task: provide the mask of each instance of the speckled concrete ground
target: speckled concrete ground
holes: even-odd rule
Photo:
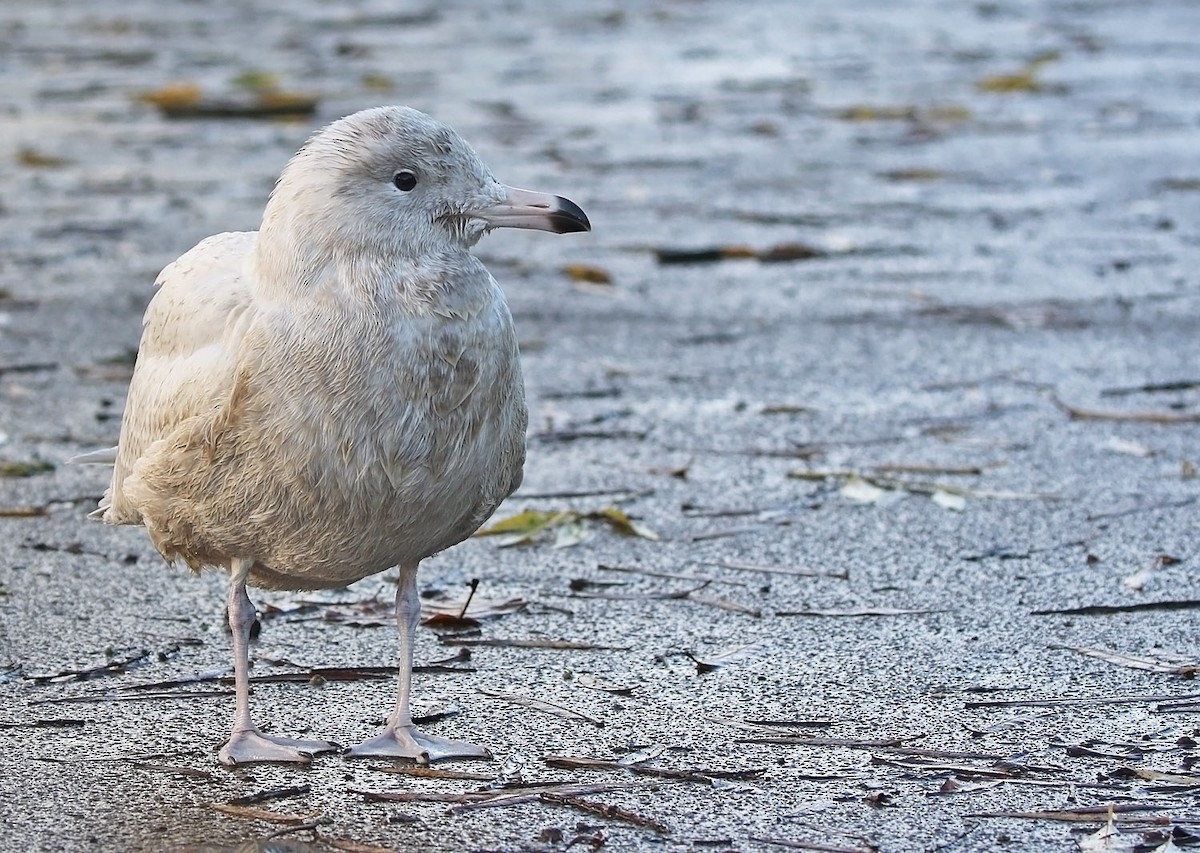
[[[1196,695],[1178,673],[1133,669],[1062,647],[1104,650],[1173,666],[1196,662],[1200,321],[1200,8],[1183,0],[1094,4],[1064,2],[750,3],[693,2],[349,4],[99,2],[0,9],[0,464],[0,504],[0,847],[6,850],[560,850],[581,845],[616,850],[1066,850],[1099,825],[985,815],[1141,803],[1121,835],[1148,848],[1196,823],[1195,710],[1146,697]],[[593,521],[573,548],[474,540],[426,562],[421,588],[458,600],[473,576],[487,600],[524,599],[523,611],[485,621],[479,640],[570,641],[596,649],[475,645],[456,672],[418,675],[417,710],[461,709],[434,729],[488,744],[497,762],[453,767],[509,781],[622,785],[581,799],[626,810],[604,816],[544,800],[448,813],[448,802],[375,802],[364,791],[422,796],[487,789],[487,781],[415,778],[324,755],[310,768],[219,769],[214,756],[233,713],[228,691],[212,680],[148,693],[130,687],[224,671],[223,577],[164,569],[142,532],[87,523],[105,473],[63,464],[74,453],[114,442],[139,321],[157,270],[210,232],[253,228],[278,169],[315,126],[365,106],[408,102],[456,126],[505,182],[565,194],[588,210],[596,230],[585,238],[496,233],[477,249],[507,289],[521,334],[534,414],[526,485],[501,511],[623,508],[662,539],[626,538]],[[387,574],[340,593],[256,596],[265,613],[255,675],[393,663]],[[259,684],[253,700],[264,724],[351,742],[369,733],[391,704],[390,679]],[[318,115],[304,121],[166,120],[135,95],[178,81],[225,95],[250,71],[319,96]],[[545,755],[617,759],[650,747],[649,767],[763,772],[751,779],[678,781],[616,771],[550,768]],[[316,826],[267,840],[285,825],[214,807],[270,788],[306,788],[253,806]],[[668,265],[656,250],[723,247],[786,255]],[[750,720],[828,724],[774,727],[807,743],[742,743]],[[567,719],[481,691],[553,702],[594,719]],[[1028,707],[973,703],[1128,697],[1129,701]],[[578,283],[562,271],[574,263],[607,273],[609,284]],[[457,651],[422,630],[419,663]],[[69,675],[126,659],[124,671]],[[1035,615],[1100,604],[1117,611]],[[1137,591],[1124,581],[1161,561]],[[726,664],[702,674],[692,657]]]

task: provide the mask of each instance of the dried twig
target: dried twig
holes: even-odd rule
[[[669,831],[666,826],[660,822],[614,805],[595,803],[571,796],[550,792],[542,792],[538,797],[543,801],[567,806],[606,818],[620,820],[665,834]]]
[[[1169,661],[1161,657],[1149,657],[1130,655],[1105,649],[1084,647],[1061,644],[1051,644],[1049,648],[1068,650],[1113,664],[1135,669],[1159,673],[1178,675],[1184,678],[1194,678],[1200,670],[1200,664],[1193,662]]]
[[[818,853],[873,853],[873,849],[869,849],[861,847],[848,847],[820,842],[811,842],[772,838],[759,836],[751,836],[750,840],[797,850],[818,851]]]
[[[782,617],[802,616],[815,617],[861,617],[884,616],[917,615],[933,613],[939,611],[927,609],[876,607],[857,607],[841,609],[834,608],[828,609],[817,609],[797,611],[776,611],[775,615]]]
[[[1076,697],[1035,700],[1031,699],[1003,700],[972,700],[964,703],[964,708],[1001,707],[1050,707],[1166,702],[1200,699],[1200,693],[1180,695],[1130,695],[1110,697]]]
[[[558,640],[534,638],[480,638],[458,637],[444,637],[439,640],[443,645],[503,647],[558,650],[613,651],[628,651],[631,646],[611,646],[580,641]]]
[[[690,769],[665,768],[648,765],[642,762],[626,763],[617,760],[564,756],[546,756],[543,760],[549,766],[562,769],[578,769],[628,771],[635,774],[711,785],[717,779],[727,779],[744,780],[757,778],[765,772],[767,768],[753,768],[740,770]]]
[[[827,577],[845,580],[849,578],[849,571],[845,569],[837,570],[815,569],[804,567],[796,567],[764,565],[726,559],[713,563],[728,570],[754,572],[801,577]]]
[[[1149,423],[1168,425],[1200,422],[1200,412],[1132,411],[1118,411],[1085,409],[1072,406],[1054,397],[1055,404],[1060,408],[1073,420],[1094,420]]]
[[[588,722],[598,727],[604,727],[604,721],[584,713],[548,702],[518,695],[479,688],[479,692],[486,696],[541,711],[564,719]]]
[[[1035,610],[1030,615],[1104,615],[1144,611],[1167,611],[1200,609],[1200,600],[1190,599],[1186,600],[1173,600],[1135,603],[1118,605],[1091,605],[1074,608]]]
[[[270,789],[228,800],[226,804],[232,806],[247,806],[271,800],[306,794],[311,792],[311,786],[306,784],[283,788]]]
[[[828,737],[788,736],[769,736],[738,738],[735,743],[794,745],[833,747],[868,750],[903,746],[904,739],[899,738],[877,739],[863,739]]]
[[[494,781],[495,773],[483,773],[475,771],[452,770],[419,765],[373,765],[369,769],[378,772],[415,777],[448,780],[460,780],[490,782]]]

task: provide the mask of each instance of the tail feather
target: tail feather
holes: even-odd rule
[[[107,465],[115,465],[117,458],[118,447],[110,447],[96,450],[80,454],[68,459],[68,464],[84,464]]]

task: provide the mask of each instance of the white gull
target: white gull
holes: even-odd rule
[[[499,285],[468,249],[489,229],[508,226],[564,233],[591,229],[585,213],[567,199],[502,186],[454,130],[409,107],[384,107],[353,114],[316,133],[288,163],[269,199],[259,231],[210,236],[163,270],[150,305],[128,394],[110,487],[96,514],[108,523],[143,525],[166,560],[229,570],[228,616],[232,635],[237,709],[232,734],[219,753],[221,762],[308,761],[313,753],[335,749],[333,743],[270,736],[257,730],[249,713],[248,644],[255,613],[245,585],[292,590],[338,587],[398,566],[399,682],[395,707],[381,732],[347,753],[421,760],[489,755],[483,748],[426,734],[413,727],[409,704],[414,633],[420,614],[415,575],[420,561],[469,537],[521,482],[528,414],[512,318]]]

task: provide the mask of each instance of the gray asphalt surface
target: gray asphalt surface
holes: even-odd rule
[[[1196,826],[1196,708],[1147,698],[1196,695],[1179,673],[1122,666],[1063,646],[1129,655],[1165,670],[1197,660],[1200,319],[1200,7],[1182,0],[1093,4],[1061,2],[749,3],[696,2],[351,4],[101,2],[0,8],[0,464],[0,605],[0,847],[6,850],[566,850],[779,850],[805,843],[858,851],[1072,850],[1101,824],[986,815],[1141,804],[1118,830],[1147,850]],[[567,640],[599,649],[475,645],[459,672],[418,674],[415,710],[459,709],[432,730],[489,745],[496,762],[448,765],[510,781],[626,785],[581,798],[625,810],[601,815],[547,800],[450,812],[448,802],[372,802],[362,791],[425,796],[483,789],[487,781],[407,777],[325,755],[308,768],[220,769],[215,755],[232,719],[232,695],[213,680],[140,692],[128,688],[227,670],[223,575],[165,568],[142,532],[86,522],[106,473],[64,464],[71,455],[114,442],[142,312],[159,269],[209,233],[254,228],[277,171],[314,127],[366,106],[406,102],[456,126],[503,182],[568,195],[591,215],[593,235],[492,234],[476,250],[507,289],[520,332],[534,418],[525,486],[499,512],[621,508],[662,538],[626,537],[591,518],[527,546],[476,538],[424,564],[422,591],[460,601],[471,577],[485,600],[524,600],[524,610],[484,621],[478,640]],[[389,573],[336,593],[254,596],[264,613],[254,675],[393,664]],[[371,733],[393,701],[389,678],[258,684],[256,714],[274,730],[352,742]],[[250,70],[319,96],[318,114],[302,121],[168,120],[136,93],[183,81],[220,97]],[[763,771],[750,780],[678,781],[617,771],[550,768],[545,755],[615,759],[655,746],[654,768]],[[308,788],[254,805],[316,826],[267,839],[289,825],[215,807],[267,789]],[[739,743],[751,721],[828,724],[775,726],[810,743]],[[712,262],[663,263],[657,250],[733,248]],[[432,630],[420,632],[419,664],[455,654]],[[594,719],[569,719],[482,692],[552,702]],[[568,264],[605,272],[607,285],[575,281]],[[1044,707],[971,704],[1114,698]],[[1116,611],[1033,615],[1103,605]]]

